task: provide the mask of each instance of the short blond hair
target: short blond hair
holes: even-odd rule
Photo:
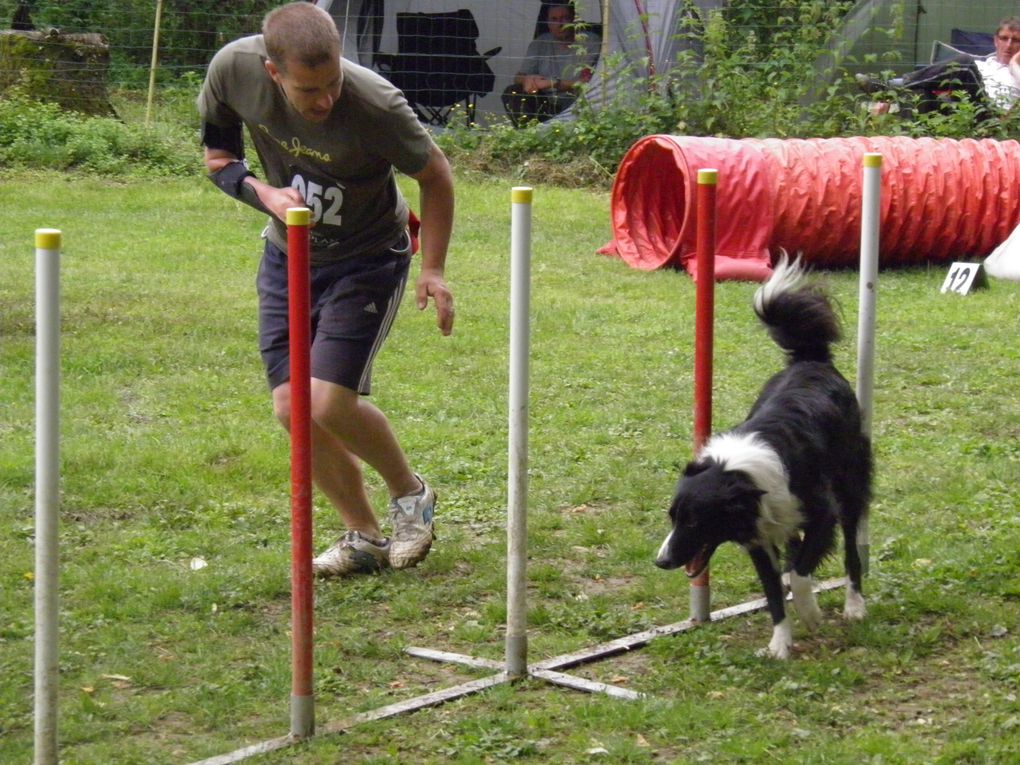
[[[270,11],[263,20],[262,29],[268,56],[279,71],[284,72],[288,61],[295,61],[306,67],[313,68],[329,60],[338,60],[342,52],[341,39],[335,24],[328,12],[309,2],[300,1],[290,3]]]

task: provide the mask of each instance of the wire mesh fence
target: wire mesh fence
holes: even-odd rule
[[[714,13],[724,20],[727,37],[735,46],[755,42],[747,67],[767,67],[769,45],[784,45],[791,31],[817,30],[819,63],[820,78],[837,69],[909,71],[936,56],[940,44],[982,52],[1001,19],[1018,12],[1015,2],[954,0],[869,0],[838,2],[807,0],[575,0],[576,23],[592,46],[595,76],[585,80],[592,89],[628,88],[667,74],[678,58],[702,55],[701,40]],[[258,32],[264,14],[279,3],[275,0],[0,0],[0,97],[16,91],[86,112],[103,113],[96,105],[106,87],[143,88],[198,80],[215,51],[230,40]],[[502,95],[525,65],[533,40],[549,31],[547,18],[554,1],[530,0],[317,0],[334,18],[344,37],[345,56],[394,80],[404,89],[416,92],[419,115],[440,125],[450,118],[444,109],[460,105],[480,115],[504,113]],[[439,112],[429,111],[430,102],[438,102]]]

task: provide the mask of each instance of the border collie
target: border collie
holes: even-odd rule
[[[755,292],[753,309],[779,347],[787,353],[787,366],[767,382],[745,421],[730,431],[712,436],[681,474],[669,512],[672,529],[659,548],[655,564],[664,569],[684,568],[691,579],[704,572],[715,549],[727,540],[743,546],[750,556],[765,593],[774,629],[766,653],[781,660],[789,657],[793,640],[786,612],[780,557],[785,550],[793,603],[799,617],[810,630],[818,626],[822,617],[812,587],[811,576],[823,558],[834,550],[836,525],[842,526],[846,580],[845,619],[863,619],[866,610],[861,585],[862,568],[856,544],[857,526],[867,515],[873,466],[869,439],[863,433],[858,403],[850,385],[833,364],[830,346],[840,338],[840,324],[826,292],[806,282],[799,259],[790,264],[784,252],[770,279]]]

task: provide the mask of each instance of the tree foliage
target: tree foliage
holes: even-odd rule
[[[147,75],[152,49],[156,9],[156,0],[30,0],[29,5],[32,20],[38,29],[54,27],[66,32],[99,32],[105,35],[110,44],[112,66],[116,79],[127,83]],[[172,75],[205,66],[214,51],[227,42],[240,36],[257,32],[265,12],[280,3],[276,0],[166,0],[163,5],[160,23],[160,68]],[[12,19],[19,0],[0,0],[0,20]]]

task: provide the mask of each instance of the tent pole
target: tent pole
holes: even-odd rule
[[[611,16],[610,6],[611,4],[610,0],[601,0],[602,20],[602,30],[599,61],[605,79],[607,70],[606,65],[609,53],[609,32]],[[607,106],[608,98],[608,90],[604,82],[602,90],[603,109]]]

